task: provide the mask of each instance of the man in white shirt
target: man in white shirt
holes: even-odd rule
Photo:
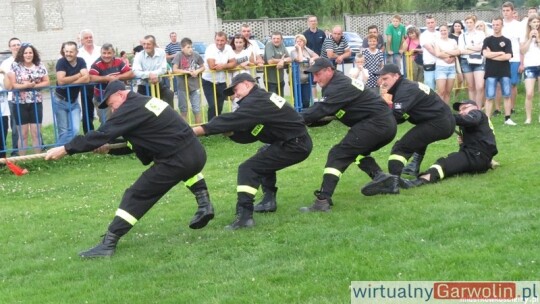
[[[512,86],[511,95],[511,105],[513,111],[517,94],[517,85],[519,84],[524,67],[520,51],[520,43],[522,42],[525,35],[525,29],[519,21],[514,18],[514,6],[512,2],[505,2],[502,6],[503,24],[502,35],[510,40],[512,45],[512,51],[513,55],[510,61],[511,76],[510,81]]]
[[[435,40],[439,38],[440,36],[439,32],[436,29],[436,22],[434,17],[429,14],[426,18],[426,25],[427,29],[420,35],[420,43],[422,47],[423,55],[424,79],[424,83],[429,86],[433,90],[435,90],[435,65],[436,59],[434,46]]]
[[[202,85],[204,94],[208,104],[208,121],[222,112],[223,104],[226,97],[223,92],[226,87],[226,75],[225,70],[234,68],[236,64],[234,53],[231,46],[227,44],[227,36],[225,32],[221,31],[215,34],[215,43],[208,46],[205,52],[205,70],[202,75]]]
[[[94,44],[94,36],[92,31],[88,29],[80,31],[80,37],[82,45],[79,50],[77,56],[83,58],[88,69],[100,56],[100,47]],[[94,85],[86,85],[81,92],[81,101],[83,128],[84,135],[90,130],[94,130],[93,119],[94,121],[94,107],[93,103],[94,93]]]
[[[154,96],[166,101],[174,110],[174,94],[161,76],[167,74],[167,67],[166,54],[164,50],[156,47],[156,38],[152,35],[148,35],[144,37],[143,46],[144,50],[136,54],[133,61],[132,70],[136,77],[141,79],[141,83],[138,87],[138,93],[144,95],[151,96],[151,85],[157,85],[159,89],[159,96]]]
[[[10,51],[11,49],[12,56],[6,59],[2,62],[0,66],[0,70],[4,71],[6,76],[11,70],[11,66],[21,46],[21,41],[17,38],[14,37],[9,40],[8,44]],[[12,147],[13,151],[10,156],[17,156],[18,142],[19,138],[14,115],[11,115],[10,119],[10,123],[12,131]],[[13,95],[10,91],[7,97],[10,113],[17,113],[16,109],[16,105],[13,101]]]

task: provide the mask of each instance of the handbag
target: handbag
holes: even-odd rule
[[[467,62],[470,64],[480,65],[483,64],[483,56],[480,54],[469,54],[467,58]]]
[[[434,71],[435,69],[435,64],[424,64],[423,67],[424,71]]]

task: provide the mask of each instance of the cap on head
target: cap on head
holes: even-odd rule
[[[223,91],[226,96],[230,96],[234,94],[234,87],[240,83],[244,81],[248,81],[254,83],[256,83],[256,81],[250,74],[246,73],[241,73],[235,76],[234,76],[232,80],[230,85]]]
[[[401,72],[398,66],[394,64],[386,64],[382,69],[378,71],[373,73],[373,74],[378,75],[385,75],[391,73],[393,73],[401,75]]]
[[[476,102],[472,100],[462,100],[464,101],[459,101],[454,103],[453,106],[452,106],[455,111],[459,111],[460,110],[460,106],[464,104],[470,104],[476,106],[477,106]]]
[[[326,68],[330,68],[334,69],[334,67],[333,63],[329,60],[325,58],[317,58],[311,66],[304,71],[304,73],[314,73]]]
[[[98,108],[103,109],[108,107],[107,103],[107,99],[112,95],[119,91],[124,90],[126,89],[125,84],[122,82],[118,80],[114,80],[114,81],[108,83],[107,87],[106,87],[104,95],[102,100],[100,104],[99,102]]]

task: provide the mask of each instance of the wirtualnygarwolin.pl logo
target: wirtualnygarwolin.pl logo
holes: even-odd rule
[[[350,288],[352,304],[367,303],[417,304],[418,303],[446,303],[450,304],[455,303],[540,303],[540,281],[352,281]]]

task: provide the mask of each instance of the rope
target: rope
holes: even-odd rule
[[[10,162],[14,162],[31,160],[44,158],[48,154],[46,153],[41,153],[37,154],[28,155],[20,156],[16,156],[8,158],[1,158],[0,160],[0,164],[4,164],[9,161]],[[127,143],[116,143],[112,144],[107,144],[109,149],[117,149],[127,147]]]

